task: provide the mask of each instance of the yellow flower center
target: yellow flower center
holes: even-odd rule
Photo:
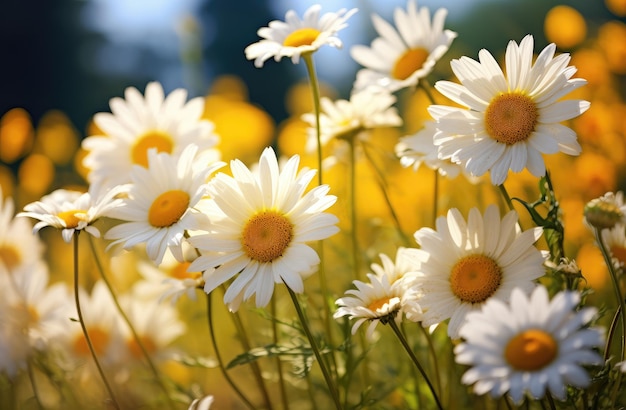
[[[20,264],[22,259],[21,254],[17,251],[15,247],[7,244],[2,244],[0,247],[0,262],[4,265],[6,269],[10,271],[16,267]]]
[[[626,248],[622,246],[615,245],[610,248],[610,251],[612,255],[612,256],[622,263],[626,263]]]
[[[383,297],[383,298],[378,299],[371,302],[367,307],[370,311],[377,312],[377,310],[382,308],[384,305],[389,303],[391,298],[387,297]]]
[[[97,355],[101,355],[104,354],[110,338],[110,334],[106,330],[96,327],[92,328],[87,328],[89,337],[93,347]],[[86,339],[82,333],[81,333],[74,338],[73,347],[75,353],[80,356],[87,356],[91,354]]]
[[[143,357],[143,352],[141,348],[137,342],[134,338],[127,340],[127,344],[129,351],[134,358],[139,359]],[[141,342],[143,346],[148,354],[153,353],[158,349],[153,339],[148,336],[142,335],[144,336],[139,336]]]
[[[148,167],[148,150],[151,148],[155,148],[157,152],[162,152],[171,153],[173,149],[173,139],[168,133],[158,130],[151,130],[139,137],[131,149],[131,159],[133,163],[144,167]]]
[[[501,269],[494,260],[484,255],[478,254],[462,257],[453,267],[449,278],[452,292],[456,296],[463,302],[472,303],[480,303],[486,300],[494,294],[500,285],[502,274]]]
[[[85,210],[79,210],[73,209],[75,210],[70,210],[61,212],[57,215],[60,219],[64,221],[66,228],[73,229],[77,228],[81,220],[81,219],[76,216],[77,213],[85,213]]]
[[[161,194],[155,199],[150,207],[148,214],[148,220],[151,225],[158,228],[168,227],[180,220],[182,216],[188,208],[190,199],[189,195],[185,192],[181,190],[171,190]]]
[[[317,29],[307,27],[296,30],[288,35],[283,42],[283,46],[288,47],[296,47],[310,45],[315,41],[320,33]]]
[[[544,331],[539,329],[530,329],[522,332],[513,337],[506,345],[504,353],[505,358],[510,365],[517,370],[526,371],[536,371],[542,369],[556,358],[558,351],[558,345],[552,336]]]
[[[413,73],[422,67],[429,55],[429,51],[420,47],[410,49],[401,55],[395,63],[391,73],[392,77],[399,80],[403,80],[409,77]]]
[[[485,113],[485,128],[490,137],[499,142],[511,145],[528,139],[534,131],[537,124],[539,115],[537,107],[533,100],[528,96],[518,93],[505,93],[499,95],[492,99]]]
[[[246,223],[244,227],[241,242],[247,256],[256,261],[263,263],[270,262],[282,256],[289,245],[293,237],[293,226],[289,220],[283,215],[275,211],[262,211],[250,218]]]
[[[182,263],[177,263],[170,271],[170,276],[176,279],[181,279],[179,280],[188,279],[197,279],[201,276],[201,272],[188,272],[187,270],[190,265],[190,262],[184,262]]]

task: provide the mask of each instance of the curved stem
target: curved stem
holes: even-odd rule
[[[175,406],[164,382],[156,366],[152,360],[141,338],[133,325],[121,306],[114,290],[106,274],[101,260],[98,254],[92,237],[89,235],[89,242],[92,253],[94,256],[94,260],[102,279],[105,284],[120,315],[129,328],[135,341],[139,347],[157,383],[165,395],[169,407],[173,409]]]
[[[73,237],[74,251],[73,260],[74,258],[74,292],[75,302],[78,318],[80,324],[90,352],[99,374],[110,397],[111,402],[116,409],[121,409],[116,399],[112,389],[101,366],[89,335],[84,321],[80,304],[79,293],[78,256],[78,248],[79,250],[78,240],[80,231],[76,230]]]
[[[508,193],[503,183],[502,185],[498,185],[498,188],[502,195],[504,199],[506,204],[511,211],[515,209],[512,202],[511,198]]]
[[[322,357],[316,342],[311,332],[307,321],[301,308],[296,295],[286,283],[285,284],[291,298],[303,329],[308,339],[317,361],[319,365],[327,385],[330,394],[333,400],[337,410],[341,410],[342,408],[338,394],[333,381]]]
[[[228,373],[225,366],[219,350],[215,336],[214,326],[211,301],[211,296],[210,292],[207,296],[207,318],[210,337],[219,368],[224,378],[238,396],[250,410],[255,410],[255,407],[237,386]]]
[[[620,362],[626,360],[626,316],[624,313],[626,310],[624,298],[622,294],[620,286],[611,256],[603,240],[600,229],[596,228],[594,230],[596,240],[604,258],[606,264],[609,271],[620,312],[621,324]],[[617,379],[612,395],[612,400],[615,405],[616,398],[621,384],[622,372],[618,372]]]
[[[388,321],[389,324],[401,343],[405,350],[408,354],[416,367],[419,371],[427,384],[432,394],[438,409],[443,410],[443,408],[440,402],[437,394],[432,384],[411,348],[394,320],[393,319]]]
[[[282,364],[279,354],[276,357],[276,363],[279,380],[279,384],[281,397],[284,410],[289,410],[289,402],[286,390],[285,382],[282,368]],[[276,298],[270,298],[270,305],[272,317],[272,325],[273,341],[274,345],[278,346],[279,340],[277,321],[277,317]]]

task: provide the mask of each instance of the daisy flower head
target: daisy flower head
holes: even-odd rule
[[[173,305],[183,296],[185,295],[192,300],[196,300],[196,289],[203,289],[204,283],[201,272],[189,272],[188,269],[190,262],[180,262],[176,260],[170,254],[166,253],[161,265],[157,267],[150,263],[139,261],[138,270],[143,279],[136,282],[133,286],[133,290],[134,294],[150,300],[158,299],[159,303],[168,299]]]
[[[347,20],[358,10],[354,8],[349,10],[343,8],[336,12],[327,12],[320,17],[321,5],[316,4],[309,7],[305,12],[301,20],[294,10],[289,10],[285,16],[285,21],[275,20],[270,22],[267,27],[260,28],[257,32],[261,40],[246,47],[245,52],[247,60],[254,60],[254,65],[258,68],[262,67],[265,61],[272,57],[278,62],[284,57],[290,57],[294,65],[298,63],[301,55],[313,53],[326,44],[336,48],[340,48],[344,45],[336,35],[339,31],[347,26]]]
[[[62,230],[62,236],[65,242],[70,243],[74,234],[84,230],[95,237],[100,237],[100,230],[93,225],[98,219],[122,204],[121,200],[117,197],[122,191],[122,187],[118,186],[109,190],[100,192],[92,191],[84,192],[62,189],[58,189],[36,201],[25,206],[24,211],[19,213],[18,217],[29,217],[40,221],[33,226],[33,233],[37,233],[40,229],[49,226]]]
[[[587,203],[584,208],[584,221],[588,226],[602,230],[605,229],[611,229],[619,225],[626,226],[626,206],[624,203],[623,192],[619,191],[615,193],[609,191],[602,196],[594,199]]]
[[[333,141],[352,140],[356,138],[365,141],[373,129],[401,126],[403,122],[395,107],[396,97],[383,89],[368,88],[362,91],[353,93],[348,100],[341,99],[333,101],[326,97],[321,98],[320,128],[321,130],[320,141],[323,147]],[[317,147],[316,126],[316,119],[314,113],[306,113],[301,118],[311,126],[307,130],[306,152],[315,152]],[[335,149],[334,155],[339,157],[340,149]]]
[[[479,309],[487,300],[494,299],[508,301],[512,290],[517,287],[529,293],[536,285],[535,280],[544,274],[544,263],[546,256],[533,245],[542,236],[542,229],[537,227],[521,232],[517,222],[518,217],[516,211],[510,211],[501,220],[498,208],[494,205],[490,205],[483,215],[475,208],[471,208],[467,222],[457,209],[450,209],[446,216],[440,216],[436,221],[436,230],[429,228],[421,228],[414,235],[416,240],[421,247],[417,251],[420,262],[418,283],[423,293],[420,303],[424,312],[422,324],[425,328],[448,319],[448,336],[454,339],[458,338],[460,328],[469,312]]]
[[[266,148],[262,154],[256,172],[252,172],[239,159],[230,162],[232,177],[220,172],[210,181],[208,191],[215,206],[211,221],[211,232],[194,236],[190,240],[191,244],[203,253],[192,262],[188,270],[192,272],[202,271],[205,282],[204,290],[207,294],[234,277],[224,296],[224,301],[232,311],[236,311],[240,303],[255,295],[256,307],[263,307],[268,304],[273,293],[275,283],[283,282],[295,293],[303,293],[303,279],[314,272],[320,260],[316,252],[305,243],[324,239],[338,232],[337,217],[324,211],[335,203],[336,197],[328,194],[328,185],[321,185],[304,192],[315,174],[315,170],[298,170],[300,156],[294,155],[280,167],[274,149]]]
[[[11,197],[3,198],[1,186],[0,188],[0,228],[0,270],[0,276],[5,272],[9,274],[20,272],[26,272],[33,269],[34,265],[41,263],[43,256],[44,248],[39,238],[32,234],[32,226],[29,221],[23,218],[17,218],[15,215],[15,206]]]
[[[419,80],[431,73],[436,63],[448,50],[457,33],[443,28],[447,14],[447,10],[443,8],[437,9],[431,22],[431,15],[428,7],[422,7],[418,9],[416,0],[408,0],[406,10],[397,7],[394,12],[395,28],[389,23],[376,14],[372,14],[372,22],[379,35],[372,43],[370,47],[358,45],[351,47],[352,58],[364,67],[357,72],[357,77],[354,88],[360,90],[370,86],[381,87],[393,92],[403,88],[417,85]]]
[[[434,85],[438,91],[462,107],[431,105],[428,110],[437,123],[438,131],[434,137],[434,142],[439,148],[439,157],[461,164],[471,175],[480,176],[489,171],[492,185],[500,185],[506,180],[509,169],[518,173],[526,167],[533,176],[542,177],[545,173],[545,164],[541,155],[561,152],[571,155],[578,155],[581,149],[574,131],[560,123],[580,115],[590,107],[589,102],[581,100],[561,100],[567,94],[587,83],[584,79],[572,78],[577,68],[568,65],[571,57],[566,53],[555,56],[556,45],[550,44],[541,51],[533,64],[533,37],[529,34],[518,44],[511,40],[506,50],[506,76],[491,53],[484,49],[479,52],[479,62],[467,57],[451,60],[451,68],[461,84],[448,81],[439,81]]]
[[[130,175],[131,183],[126,185],[127,195],[122,205],[111,210],[108,215],[124,222],[109,229],[104,238],[112,241],[108,248],[122,243],[124,249],[129,249],[141,243],[145,243],[148,257],[159,266],[168,248],[177,260],[184,261],[182,246],[185,232],[207,228],[208,217],[195,208],[206,194],[207,180],[212,173],[224,165],[222,162],[210,162],[207,155],[198,154],[198,147],[192,143],[177,157],[164,152],[159,153],[154,148],[148,151],[148,167],[134,166]]]
[[[378,276],[368,272],[369,283],[354,279],[353,283],[356,289],[348,289],[344,297],[337,299],[335,303],[339,306],[333,316],[336,320],[347,315],[351,319],[357,319],[350,332],[354,335],[360,326],[366,322],[370,322],[366,331],[367,340],[372,340],[375,329],[379,322],[386,324],[393,319],[397,324],[403,319],[405,306],[409,308],[412,318],[421,312],[417,299],[417,295],[415,291],[397,282],[390,283],[390,277],[386,275]]]
[[[219,140],[210,121],[202,118],[204,110],[204,100],[201,96],[187,100],[187,90],[178,88],[166,96],[161,83],[151,81],[146,87],[144,96],[134,87],[126,88],[124,98],[116,97],[110,100],[111,113],[97,113],[94,117],[94,122],[104,135],[92,135],[83,140],[82,146],[88,153],[84,160],[84,164],[90,171],[88,175],[89,182],[93,185],[109,187],[129,182],[128,176],[134,165],[148,166],[148,150],[153,149],[178,156],[190,143],[197,144],[199,151],[207,150],[214,156],[214,160],[219,160],[219,152],[214,148]]]
[[[209,410],[213,404],[214,402],[214,396],[212,395],[208,395],[201,398],[194,399],[190,404],[188,410]]]
[[[548,392],[559,400],[566,400],[566,386],[585,388],[590,384],[590,378],[583,365],[601,365],[604,359],[595,351],[604,345],[604,332],[599,328],[589,326],[597,313],[596,308],[588,307],[577,310],[580,300],[579,292],[561,291],[550,300],[546,287],[539,285],[528,295],[522,289],[513,289],[509,304],[493,298],[483,305],[481,310],[470,313],[460,331],[463,342],[455,347],[454,352],[457,363],[471,366],[461,378],[462,383],[473,386],[474,392],[479,395],[488,393],[495,398],[508,394],[514,402],[520,404],[527,393],[535,399],[542,399]]]
[[[412,167],[416,172],[422,164],[426,165],[430,169],[435,170],[441,175],[453,179],[457,177],[462,170],[461,166],[450,161],[439,159],[438,152],[438,147],[434,145],[433,138],[437,131],[435,121],[427,121],[422,129],[415,134],[401,137],[395,148],[396,155],[400,158],[400,162],[403,167]]]

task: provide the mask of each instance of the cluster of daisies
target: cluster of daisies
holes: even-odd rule
[[[338,233],[338,218],[328,211],[337,199],[326,184],[309,187],[317,171],[300,167],[299,155],[283,159],[269,146],[261,153],[258,163],[250,167],[235,158],[224,172],[212,124],[204,118],[202,98],[187,99],[186,91],[178,89],[166,96],[160,83],[149,83],[143,95],[135,88],[127,88],[124,97],[110,100],[111,113],[98,113],[93,119],[103,135],[90,136],[82,142],[88,153],[83,163],[90,169],[88,193],[59,190],[26,207],[20,215],[36,219],[35,232],[48,225],[60,229],[67,243],[83,232],[98,238],[103,228],[110,252],[143,248],[154,265],[171,264],[179,273],[168,277],[146,266],[144,277],[160,284],[160,298],[194,297],[198,287],[208,293],[223,286],[225,303],[232,312],[254,296],[256,307],[267,307],[278,283],[297,293],[304,293],[304,279],[317,272],[321,258],[311,244]],[[521,230],[515,210],[502,215],[493,204],[483,211],[472,207],[466,218],[456,208],[437,218],[435,228],[422,228],[414,233],[416,248],[399,247],[394,261],[384,254],[364,281],[354,281],[354,288],[338,299],[334,317],[355,319],[352,334],[367,323],[367,337],[374,334],[377,324],[407,320],[429,328],[446,322],[448,336],[456,342],[456,362],[469,367],[461,379],[478,394],[509,395],[517,403],[527,395],[539,399],[548,394],[564,401],[568,386],[584,388],[591,382],[585,366],[602,364],[603,331],[593,325],[597,315],[596,309],[582,306],[580,294],[566,290],[550,297],[539,279],[545,275],[547,255],[534,245],[543,234],[541,227]],[[590,103],[562,98],[586,83],[575,77],[568,54],[555,55],[554,43],[544,48],[534,60],[533,36],[527,35],[519,44],[511,40],[506,51],[504,72],[490,52],[481,49],[478,61],[468,57],[452,60],[451,67],[459,82],[439,81],[433,87],[457,106],[432,105],[427,109],[432,118],[419,133],[402,137],[395,150],[402,165],[417,167],[423,163],[445,175],[477,177],[489,173],[493,185],[503,185],[509,172],[526,169],[539,178],[546,172],[542,154],[581,152],[574,131],[560,123],[584,113]],[[363,67],[357,74],[349,100],[321,99],[321,115],[307,114],[302,118],[311,125],[306,150],[315,150],[319,145],[335,144],[329,162],[345,160],[345,144],[366,143],[373,128],[402,126],[393,92],[420,85],[447,51],[457,34],[444,28],[446,9],[438,9],[431,18],[429,9],[409,0],[406,9],[396,8],[393,25],[375,14],[371,20],[379,36],[368,46],[355,46],[350,54]],[[357,9],[320,14],[321,6],[314,5],[300,18],[293,11],[257,31],[262,40],[247,47],[244,54],[260,68],[270,58],[308,59],[322,46],[342,47],[337,35]],[[31,347],[36,348],[40,337],[38,321],[61,316],[62,290],[26,276],[41,269],[41,263],[22,275],[1,275],[21,298],[16,303],[29,320],[5,326],[28,326]],[[154,343],[166,344],[183,332],[183,327],[156,306],[134,307],[141,296],[128,298],[128,309],[140,332],[155,330]],[[84,303],[93,306],[86,326],[105,326],[112,313],[98,285]],[[21,259],[0,246],[0,269],[8,270]],[[33,313],[28,298],[47,299],[49,311]],[[40,248],[22,234],[11,233],[6,236],[22,238],[30,253]],[[116,346],[106,343],[99,352],[114,360]],[[113,344],[113,327],[106,327],[101,339]],[[143,282],[139,294],[155,293]],[[10,204],[2,219],[12,219]],[[24,229],[19,217],[11,226]]]

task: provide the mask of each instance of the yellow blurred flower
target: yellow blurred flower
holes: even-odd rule
[[[601,251],[593,243],[589,242],[581,246],[576,257],[577,264],[581,270],[583,276],[586,280],[586,285],[597,291],[605,288],[609,282],[608,272]]]
[[[13,197],[14,195],[15,179],[12,170],[6,166],[0,164],[0,188],[4,197]]]
[[[31,150],[34,136],[33,128],[30,116],[23,108],[14,108],[5,113],[0,120],[0,161],[6,163],[12,163],[23,156]]]
[[[54,179],[55,173],[55,168],[51,159],[44,155],[35,153],[30,155],[23,160],[18,170],[18,179],[20,188],[30,197],[34,197],[38,199],[48,191],[51,184]]]
[[[620,74],[626,74],[626,24],[616,20],[605,23],[601,26],[598,32],[598,43],[605,53],[608,66],[613,73]]]
[[[35,149],[49,158],[54,163],[58,165],[65,165],[71,161],[79,145],[79,137],[77,132],[65,114],[61,111],[53,110],[44,114],[38,125],[35,143]]]
[[[587,31],[586,23],[584,17],[575,9],[569,6],[563,5],[558,5],[549,10],[544,21],[544,30],[547,40],[554,43],[561,49],[569,49],[575,47],[585,39]]]
[[[584,196],[586,200],[604,195],[604,193],[615,190],[616,184],[616,165],[609,159],[604,156],[588,151],[581,154],[574,163],[574,175],[570,175],[570,181],[575,181],[575,185]]]
[[[607,7],[611,12],[617,16],[622,17],[626,16],[626,0],[605,0],[605,3]]]
[[[576,76],[587,80],[590,86],[597,86],[609,83],[611,78],[611,74],[608,68],[604,53],[597,49],[593,48],[584,48],[573,52],[571,62],[573,66],[577,67],[577,71]]]

